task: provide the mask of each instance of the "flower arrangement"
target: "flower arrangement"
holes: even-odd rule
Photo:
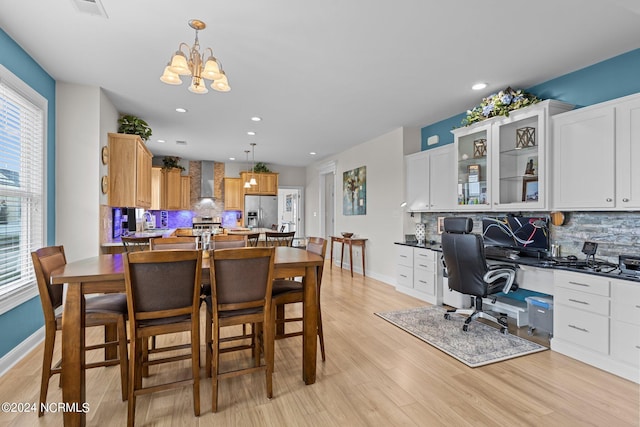
[[[462,121],[462,126],[468,126],[472,124],[492,117],[501,116],[508,116],[510,111],[516,110],[542,101],[534,95],[526,92],[520,89],[514,90],[509,87],[504,90],[484,98],[480,104],[472,109],[467,111],[467,115]]]

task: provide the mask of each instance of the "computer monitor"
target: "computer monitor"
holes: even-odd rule
[[[521,252],[547,252],[549,249],[549,229],[548,225],[549,221],[549,217],[528,217],[522,216],[508,215],[503,217],[485,217],[482,219],[483,231],[483,237],[485,246],[495,246],[518,250]]]

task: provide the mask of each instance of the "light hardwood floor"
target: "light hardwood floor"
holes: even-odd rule
[[[358,275],[352,279],[348,271],[327,265],[323,279],[322,297],[327,360],[323,364],[318,353],[317,384],[305,386],[301,378],[301,337],[277,341],[276,345],[273,400],[266,399],[264,375],[256,374],[221,381],[219,392],[219,413],[211,414],[211,384],[201,368],[201,417],[193,416],[191,388],[138,397],[136,421],[138,426],[381,426],[492,426],[501,425],[556,426],[639,426],[640,389],[638,385],[554,352],[547,351],[478,368],[472,369],[374,315],[374,312],[421,306],[425,303],[397,292],[392,286]],[[88,425],[119,426],[126,424],[126,403],[121,401],[118,367],[91,369],[87,374]],[[0,379],[0,402],[37,402],[42,352],[40,348],[31,353]],[[62,426],[62,414],[50,413],[39,419],[36,413],[18,414],[0,413],[0,426]],[[189,375],[189,364],[177,364],[151,368],[151,376],[185,377]],[[58,377],[51,378],[48,402],[61,402]],[[224,369],[243,360],[242,355],[225,354],[221,364]],[[100,331],[88,331],[88,340],[98,339]]]

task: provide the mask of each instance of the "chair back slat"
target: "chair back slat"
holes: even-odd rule
[[[291,232],[274,232],[267,231],[265,234],[267,246],[292,246],[293,240],[295,235],[295,231]]]

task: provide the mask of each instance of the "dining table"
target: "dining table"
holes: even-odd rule
[[[125,254],[100,255],[67,263],[66,265],[53,271],[50,279],[52,284],[60,285],[67,284],[67,290],[62,319],[62,398],[67,408],[82,408],[85,403],[85,329],[84,319],[85,303],[85,294],[125,292],[124,275],[124,258]],[[303,313],[302,380],[308,385],[315,383],[316,379],[317,339],[317,271],[324,261],[321,256],[299,248],[283,247],[275,247],[274,277],[303,277],[304,296]],[[63,413],[64,426],[84,426],[86,422],[86,413],[82,410],[70,410]],[[203,257],[203,274],[209,274],[209,257]]]

